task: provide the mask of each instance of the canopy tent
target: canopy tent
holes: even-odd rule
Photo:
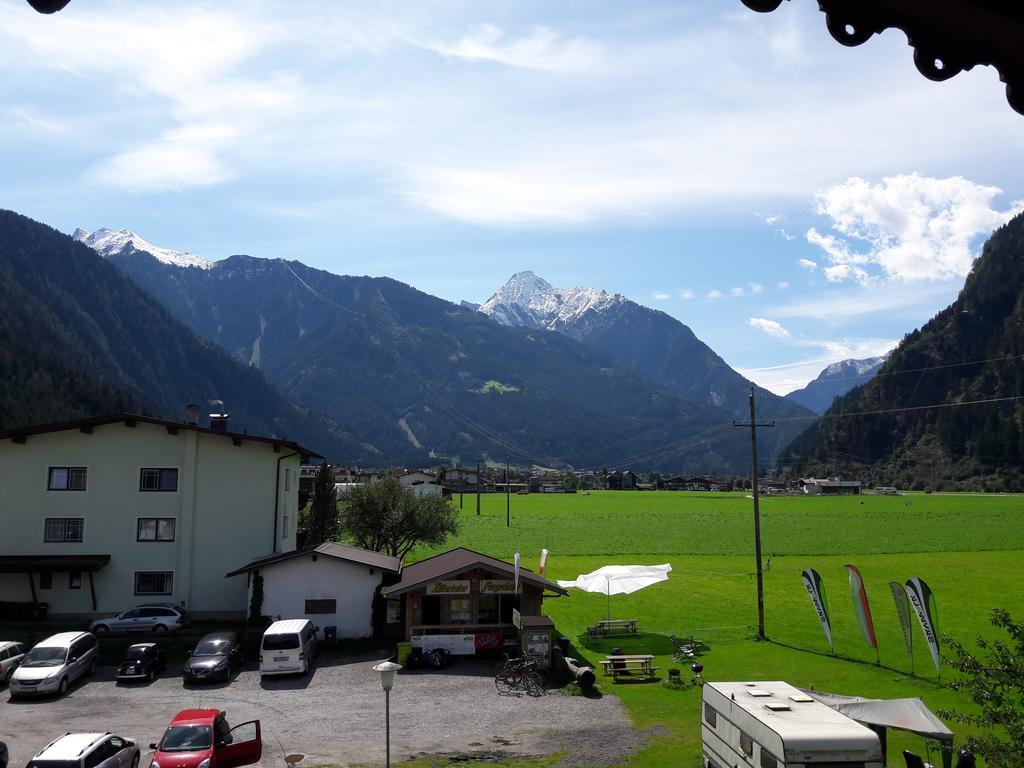
[[[628,594],[668,579],[668,574],[673,568],[667,563],[660,565],[614,565],[604,566],[588,574],[582,574],[572,581],[558,581],[559,586],[565,588],[577,588],[587,592],[605,594],[608,599],[608,616],[610,620],[610,597],[614,594]]]
[[[954,734],[919,698],[905,698],[885,700],[825,693],[812,690],[803,690],[810,696],[856,721],[875,727],[885,748],[885,728],[894,728],[942,742],[943,765],[947,768],[951,765]]]

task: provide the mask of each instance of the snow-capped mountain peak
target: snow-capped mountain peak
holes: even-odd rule
[[[610,294],[602,289],[584,288],[558,289],[531,271],[515,273],[479,310],[504,325],[555,330],[567,327],[591,310],[600,311],[628,300],[619,294]]]
[[[213,262],[192,253],[165,248],[152,244],[128,229],[114,230],[103,228],[91,233],[78,227],[71,236],[76,240],[92,248],[105,258],[121,254],[146,253],[162,263],[182,267],[197,267],[203,269],[212,268]]]
[[[887,356],[878,356],[861,359],[848,359],[829,364],[818,376],[819,381],[838,377],[863,376],[873,369],[879,367]]]

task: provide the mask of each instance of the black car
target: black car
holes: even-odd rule
[[[236,632],[216,632],[204,636],[190,653],[183,667],[184,682],[199,682],[219,679],[227,682],[243,662],[242,650]]]
[[[166,669],[166,658],[163,650],[156,643],[140,643],[132,645],[126,649],[124,656],[118,667],[116,677],[116,681],[145,680],[151,682],[162,672]]]

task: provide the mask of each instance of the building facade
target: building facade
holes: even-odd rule
[[[107,614],[149,601],[172,603],[196,615],[245,615],[247,589],[244,579],[225,579],[225,566],[296,549],[299,464],[314,453],[294,443],[123,413],[116,416],[37,427],[0,435],[0,478],[3,536],[0,545],[0,601],[48,603],[50,614]]]

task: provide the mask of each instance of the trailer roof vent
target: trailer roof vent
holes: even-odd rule
[[[750,690],[749,689],[748,694],[753,697],[769,697],[772,695],[769,691],[761,689],[754,688]]]
[[[763,705],[768,709],[775,712],[790,711],[791,707],[787,704],[779,702],[770,702]]]
[[[789,699],[795,702],[802,703],[808,703],[814,701],[813,697],[809,696],[805,694],[794,694],[789,696]]]

